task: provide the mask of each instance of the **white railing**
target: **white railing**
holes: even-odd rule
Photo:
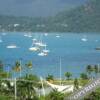
[[[74,92],[76,93],[74,93],[70,96],[69,97],[65,97],[65,99],[63,100],[81,100],[82,99],[90,93],[95,90],[99,87],[100,87],[100,78],[95,78],[97,79],[94,79],[85,86],[77,91]]]

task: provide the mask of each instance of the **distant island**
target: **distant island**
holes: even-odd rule
[[[100,0],[91,0],[85,4],[80,6],[81,7],[77,7],[69,11],[67,10],[60,13],[59,13],[53,17],[48,17],[44,18],[40,17],[36,18],[24,17],[20,17],[10,16],[0,15],[0,31],[8,31],[29,32],[29,31],[36,32],[79,32],[77,33],[82,32],[100,32],[100,26],[99,28],[100,24]]]

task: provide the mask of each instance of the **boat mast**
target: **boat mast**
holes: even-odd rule
[[[60,86],[61,84],[61,79],[62,81],[61,73],[62,75],[61,64],[61,57],[60,60]]]

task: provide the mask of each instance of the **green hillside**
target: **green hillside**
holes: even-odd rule
[[[9,31],[39,31],[44,32],[42,31],[53,32],[100,32],[100,26],[99,28],[100,24],[100,0],[89,0],[91,1],[86,3],[86,4],[76,8],[69,11],[64,11],[60,13],[53,17],[45,18],[37,18],[21,17],[17,17],[11,16],[13,17],[7,16],[0,16],[0,31],[4,30]],[[14,27],[14,24],[19,24],[18,26]]]
[[[100,32],[100,0],[94,0],[90,2],[89,2],[86,4],[82,6],[72,10],[68,12],[64,11],[65,12],[62,12],[55,17],[52,24],[53,24],[51,30],[53,29],[55,31],[67,31],[71,32],[69,31],[74,32]]]

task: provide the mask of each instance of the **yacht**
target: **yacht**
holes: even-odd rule
[[[32,46],[28,49],[31,51],[35,51],[39,50],[39,47],[38,46],[34,46],[34,40],[32,44]]]
[[[88,40],[85,38],[80,39],[85,42]]]
[[[82,39],[80,40],[84,42],[88,41],[87,36],[85,34]]]
[[[8,45],[7,48],[11,49],[15,48],[19,48],[14,44],[10,44],[12,45]]]
[[[46,36],[48,36],[48,33],[43,34]]]
[[[23,35],[26,37],[29,35],[25,34]]]
[[[45,48],[43,51],[45,53],[49,53],[51,51],[47,49],[46,50],[46,45]]]
[[[37,54],[39,55],[37,56],[47,56],[47,53],[41,52]]]
[[[60,38],[60,35],[56,35],[57,38]]]
[[[35,38],[31,39],[34,41],[37,41],[37,39]]]
[[[34,44],[38,46],[43,47],[48,46],[46,44],[41,41],[36,41]]]
[[[33,36],[31,35],[33,34],[29,33],[28,32],[27,37],[31,38]]]
[[[43,47],[48,46],[46,44],[41,42],[39,45],[39,46]]]
[[[35,47],[30,47],[29,50],[31,51],[35,51],[39,50],[39,48],[34,46]]]

